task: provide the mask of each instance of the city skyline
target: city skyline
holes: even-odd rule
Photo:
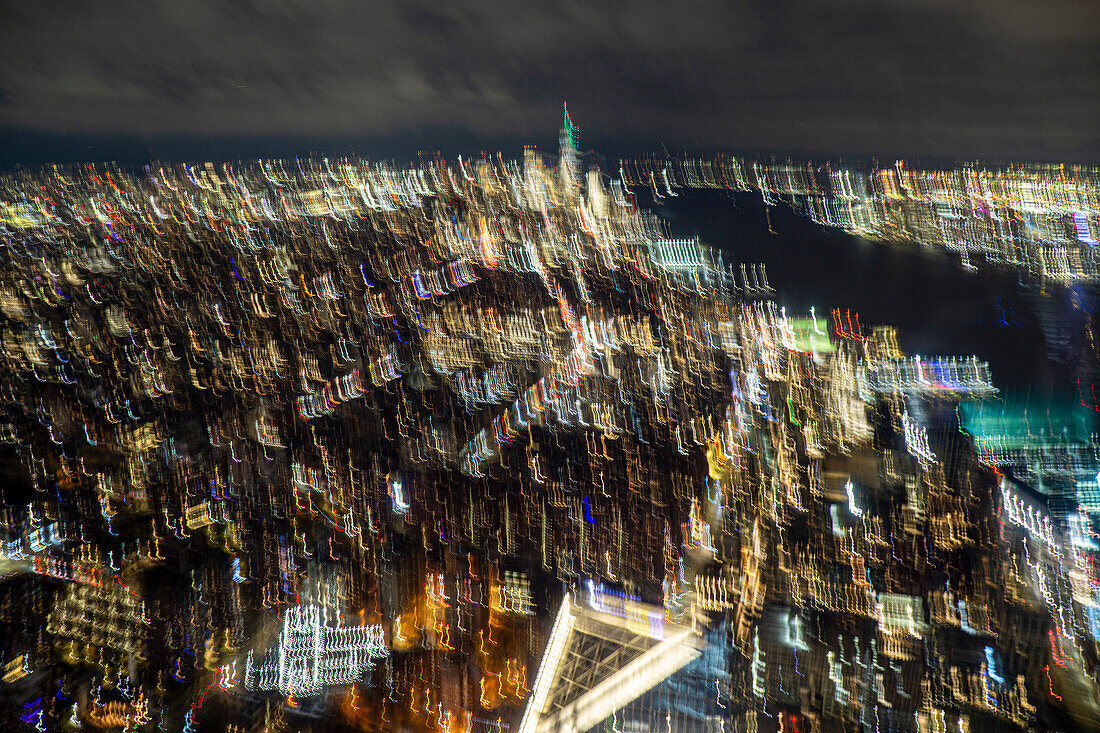
[[[71,167],[4,177],[3,342],[6,397],[2,447],[10,478],[0,519],[0,655],[12,721],[40,726],[82,720],[96,727],[310,725],[316,730],[533,731],[661,728],[686,733],[809,730],[1089,729],[1100,717],[1094,669],[1098,643],[1096,439],[1034,432],[1028,421],[996,420],[997,383],[980,357],[923,358],[900,350],[896,331],[847,311],[787,313],[762,264],[735,265],[700,238],[672,238],[664,221],[634,203],[643,164],[621,181],[584,166],[573,121],[564,109],[556,157],[527,148],[522,160],[431,160],[409,169],[349,160],[261,161],[242,167],[180,164],[128,172],[115,167]],[[959,212],[966,197],[989,198],[1005,218],[1036,207],[1090,207],[1093,186],[1030,171],[1000,179],[899,170],[862,185],[845,172],[819,181],[812,170],[687,160],[672,175],[678,186],[734,185],[775,196],[816,195],[831,227],[871,226],[888,202],[941,200]],[[835,216],[858,201],[866,216]]]
[[[0,728],[6,731],[489,733],[1018,733],[1100,730],[1100,163],[1099,6],[1086,0],[892,0],[474,3],[272,0],[0,3]]]

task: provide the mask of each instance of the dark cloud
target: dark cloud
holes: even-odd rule
[[[0,126],[38,133],[152,138],[176,135],[223,137],[375,140],[447,128],[475,139],[546,139],[562,99],[569,99],[587,140],[696,148],[1098,159],[1100,96],[1100,4],[1092,0],[889,0],[624,2],[335,2],[331,0],[136,0],[132,2],[43,2],[0,2]]]

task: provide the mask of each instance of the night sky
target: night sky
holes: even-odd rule
[[[585,145],[612,155],[648,150],[757,151],[1089,161],[1100,160],[1100,3],[1095,0],[821,0],[813,2],[727,0],[679,2],[337,2],[325,0],[164,0],[60,2],[3,0],[0,4],[0,165],[36,164],[50,160],[188,158],[355,151],[368,156],[411,155],[418,149],[441,149],[449,155],[487,146],[515,156],[521,143],[554,144],[562,100],[567,99]]]

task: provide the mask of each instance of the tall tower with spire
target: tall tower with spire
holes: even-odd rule
[[[567,103],[563,101],[563,122],[559,134],[560,160],[560,172],[563,191],[568,199],[574,199],[579,193],[579,187],[581,175],[581,160],[579,150],[578,128],[573,125],[568,112]]]

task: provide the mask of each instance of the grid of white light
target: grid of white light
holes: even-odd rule
[[[373,665],[374,659],[388,655],[383,627],[379,625],[355,626],[329,625],[321,608],[317,606],[299,606],[287,611],[277,646],[266,661],[254,665],[252,651],[247,657],[244,681],[245,688],[256,690],[277,690],[286,695],[307,696],[319,693],[326,687],[351,683],[361,678]]]

